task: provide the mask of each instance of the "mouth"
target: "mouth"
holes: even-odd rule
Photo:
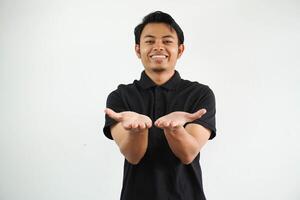
[[[164,59],[168,58],[168,55],[162,54],[154,54],[149,56],[151,57],[149,58],[156,59]]]

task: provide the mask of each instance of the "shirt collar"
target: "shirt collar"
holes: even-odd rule
[[[181,81],[181,78],[179,72],[175,70],[175,72],[173,76],[165,83],[162,85],[159,86],[162,87],[168,90],[174,90],[176,89],[176,85]],[[141,74],[141,77],[139,81],[139,85],[144,89],[146,89],[157,86],[150,78],[145,72],[144,70]]]

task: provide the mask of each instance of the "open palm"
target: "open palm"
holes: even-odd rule
[[[149,117],[135,112],[129,111],[120,112],[118,113],[109,108],[106,108],[105,111],[106,114],[113,119],[121,123],[124,129],[129,130],[134,132],[138,132],[142,130],[150,128],[152,126],[152,122],[150,118]]]
[[[169,114],[161,117],[154,122],[155,126],[165,129],[166,128],[176,128],[184,125],[185,123],[194,121],[195,120],[202,117],[206,112],[206,109],[201,109],[194,113],[189,113],[180,111],[176,111]]]

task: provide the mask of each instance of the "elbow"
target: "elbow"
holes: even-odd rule
[[[180,160],[183,164],[188,165],[192,163],[195,159],[199,153],[198,151],[193,153],[182,155],[180,158]]]
[[[198,149],[192,152],[185,152],[180,158],[181,162],[186,165],[188,165],[192,163],[193,162],[200,152],[201,148],[199,149]]]
[[[126,158],[126,159],[130,164],[135,165],[139,164],[141,160],[142,159],[130,159]]]
[[[192,163],[194,161],[195,157],[193,156],[185,156],[179,160],[181,160],[181,161],[184,165],[188,165]]]
[[[131,148],[125,147],[121,145],[120,148],[121,153],[122,153],[125,158],[130,164],[135,165],[139,164],[143,158],[146,152],[146,147],[138,148]]]
[[[125,158],[130,164],[135,165],[139,164],[143,157],[143,155],[131,155],[127,154],[126,156],[124,153]]]
[[[130,164],[135,165],[139,164],[142,159],[144,155],[144,154],[139,153],[135,153],[131,152],[121,151],[121,152],[124,156],[125,158]]]

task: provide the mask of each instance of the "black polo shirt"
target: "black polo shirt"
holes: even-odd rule
[[[149,129],[148,140],[148,146],[145,155],[137,165],[132,165],[125,159],[124,164],[123,185],[121,193],[121,200],[204,200],[205,196],[203,191],[201,166],[199,165],[200,152],[191,164],[187,165],[183,164],[175,155],[171,150],[162,129],[153,126]],[[153,123],[160,117],[175,111],[183,111],[191,113],[195,112],[201,108],[206,108],[207,113],[200,118],[192,122],[203,126],[211,130],[210,140],[216,136],[215,119],[215,98],[213,92],[208,86],[195,82],[182,79],[176,70],[174,74],[165,84],[158,86],[143,71],[139,81],[135,80],[132,84],[125,85],[123,84],[119,85],[117,89],[109,94],[106,106],[117,112],[128,111],[133,111],[147,116],[151,118]],[[105,125],[103,129],[105,136],[112,140],[110,128],[116,122],[106,115]]]

